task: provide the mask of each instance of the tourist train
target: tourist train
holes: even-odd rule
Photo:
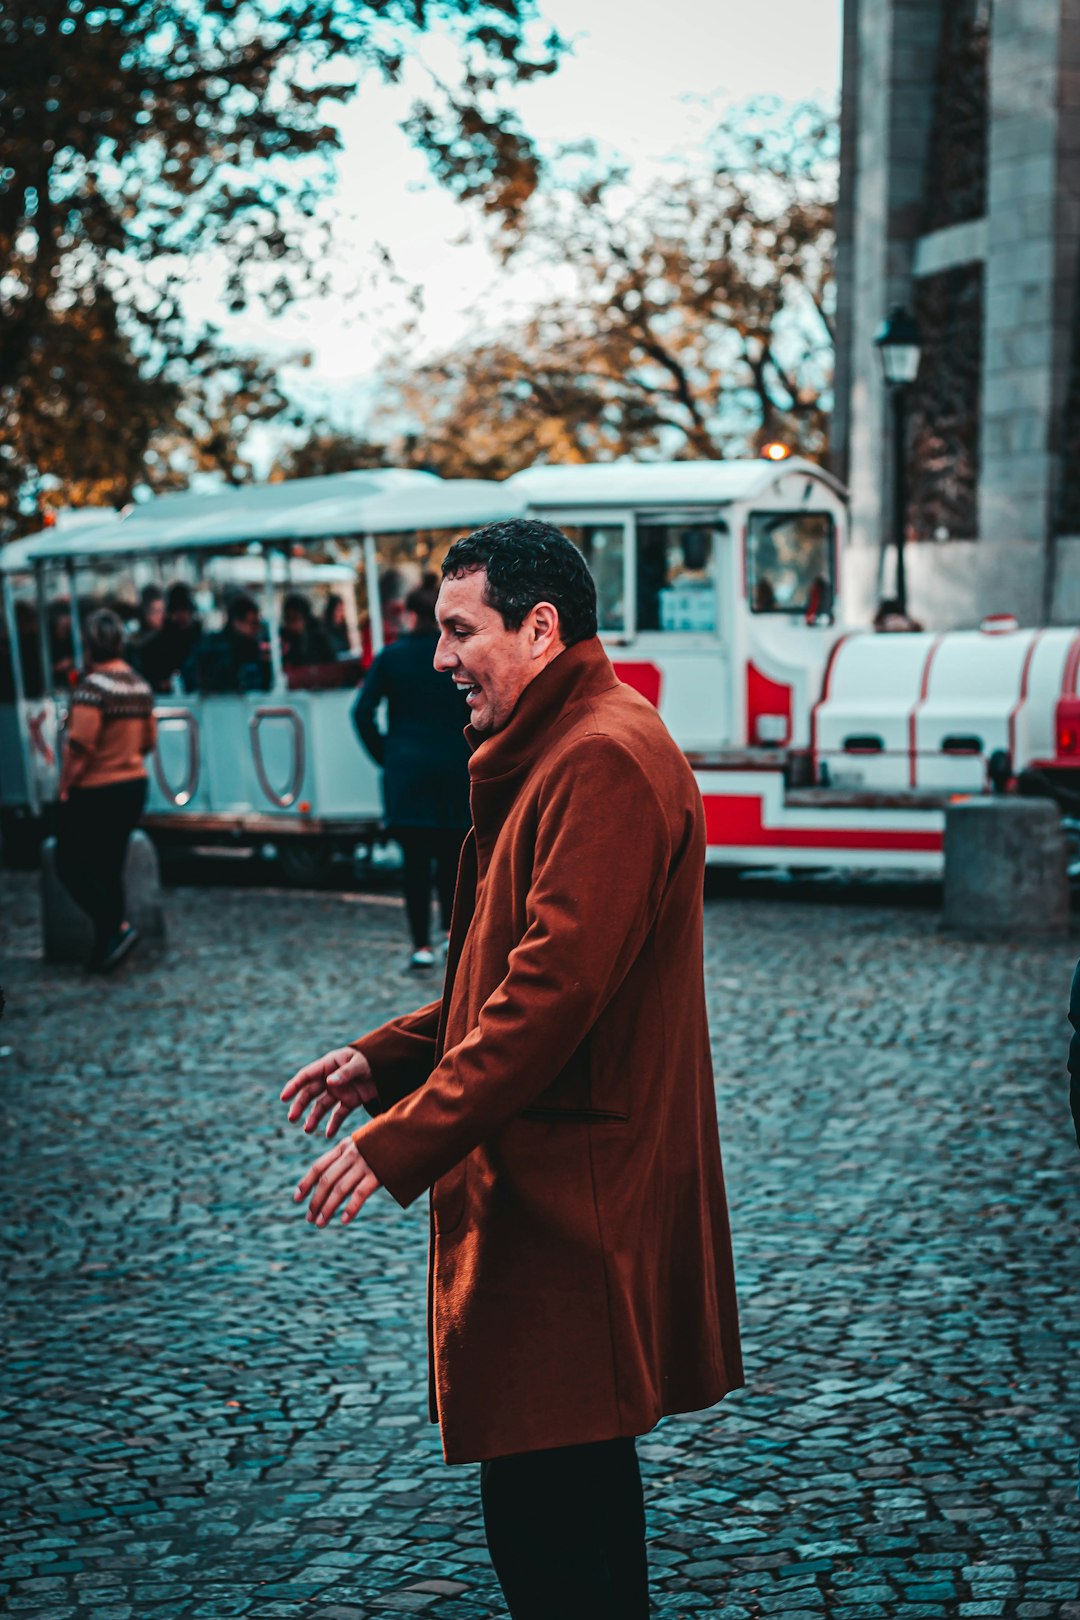
[[[827,867],[941,871],[945,808],[950,799],[1032,779],[1067,802],[1080,772],[1080,632],[1069,628],[1021,629],[1005,617],[968,631],[883,633],[852,623],[845,598],[846,506],[843,486],[814,463],[786,460],[537,466],[500,483],[441,479],[423,471],[375,470],[151,500],[122,514],[78,514],[0,552],[4,615],[0,701],[0,809],[11,845],[38,830],[56,796],[68,677],[48,640],[57,597],[85,606],[152,582],[185,581],[208,625],[232,588],[258,588],[266,640],[266,679],[254,690],[212,693],[176,677],[156,701],[159,731],[144,825],[159,839],[274,846],[293,881],[316,878],[336,852],[382,837],[378,775],[349,723],[355,689],[374,653],[395,633],[403,592],[438,565],[456,534],[492,520],[528,515],[553,522],[579,545],[596,580],[600,631],[619,676],[655,705],[687,757],[702,791],[710,864],[740,867]],[[348,643],[326,667],[286,668],[279,624],[283,597],[297,590],[344,600]],[[80,612],[71,613],[72,667],[81,662]]]

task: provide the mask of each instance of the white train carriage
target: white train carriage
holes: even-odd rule
[[[654,701],[695,770],[705,805],[709,863],[747,866],[879,868],[937,872],[942,864],[945,807],[951,797],[985,791],[995,754],[1001,777],[1039,769],[1044,786],[1080,784],[1080,636],[1068,629],[1020,630],[1006,618],[974,630],[934,635],[846,630],[843,586],[846,509],[843,489],[823,470],[800,460],[534,468],[510,480],[533,512],[569,530],[589,557],[597,579],[603,635],[620,675]]]
[[[931,867],[941,862],[942,800],[881,799],[819,786],[813,770],[813,728],[830,655],[842,631],[846,503],[842,486],[819,466],[797,459],[531,468],[508,481],[526,498],[530,510],[572,533],[593,565],[600,598],[601,631],[620,676],[654,702],[693,766],[705,806],[710,864],[744,866]]]

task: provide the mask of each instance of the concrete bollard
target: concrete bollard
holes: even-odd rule
[[[1070,900],[1066,848],[1057,805],[1050,799],[984,796],[962,801],[946,808],[943,928],[950,934],[976,939],[1021,940],[1066,937],[1069,928]]]
[[[56,870],[56,838],[50,838],[42,845],[41,866],[42,928],[45,959],[52,962],[84,962],[89,955],[94,940],[91,922],[61,883]],[[125,916],[138,930],[144,942],[159,948],[165,943],[165,917],[157,853],[148,835],[137,828],[129,840],[124,869]]]

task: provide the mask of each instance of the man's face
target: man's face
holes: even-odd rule
[[[165,617],[165,607],[163,599],[155,599],[147,603],[144,614],[145,626],[148,631],[156,631],[162,627]]]
[[[306,626],[303,613],[292,608],[283,615],[283,624],[285,632],[290,638],[299,639],[305,634]]]
[[[479,570],[442,581],[436,609],[440,635],[434,661],[437,670],[450,672],[456,686],[465,691],[472,727],[484,736],[501,730],[508,722],[525,687],[544,666],[544,659],[538,655],[533,610],[519,630],[507,629],[499,612],[483,600],[487,572]]]

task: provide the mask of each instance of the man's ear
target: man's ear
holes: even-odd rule
[[[554,647],[561,640],[558,610],[550,603],[542,601],[534,605],[530,613],[530,639],[534,653],[540,655]]]

